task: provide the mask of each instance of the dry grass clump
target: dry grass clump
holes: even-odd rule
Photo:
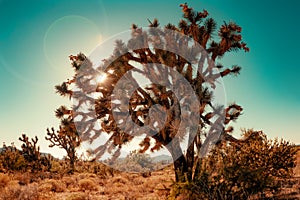
[[[81,173],[79,174],[78,175],[79,180],[80,179],[89,178],[95,178],[99,177],[95,174],[91,173]]]
[[[118,177],[114,177],[110,180],[112,180],[112,183],[127,184],[128,182],[128,177],[116,176]]]
[[[20,185],[28,185],[31,181],[31,175],[28,173],[18,173],[14,174],[14,175],[13,179],[18,181]]]
[[[38,187],[39,192],[45,193],[52,192],[52,184],[48,183],[42,183],[39,187],[39,189]]]
[[[22,189],[18,199],[23,200],[38,200],[39,198],[39,196],[38,187],[36,183],[35,184],[27,185],[29,186],[24,186]]]
[[[66,190],[66,186],[64,182],[56,180],[50,179],[46,179],[45,181],[41,182],[39,188],[38,188],[40,192],[64,192]]]
[[[68,200],[87,200],[91,199],[89,197],[89,195],[85,194],[87,193],[81,192],[79,193],[73,193],[65,199]]]
[[[106,181],[106,183],[103,188],[103,194],[102,198],[107,197],[107,199],[148,199],[166,199],[169,194],[169,190],[167,189],[172,183],[171,179],[173,179],[174,175],[172,169],[169,169],[166,171],[153,172],[151,176],[146,178],[140,174],[136,174],[120,173],[119,175],[112,178]],[[169,177],[169,171],[172,172]]]
[[[139,185],[144,184],[145,180],[145,178],[141,177],[134,177],[131,182],[131,183],[135,185]]]
[[[2,188],[6,187],[10,180],[10,177],[6,174],[0,173],[0,188]]]
[[[61,179],[61,183],[62,181],[66,186],[66,188],[72,188],[77,187],[77,181],[76,177],[75,177],[65,176],[67,177],[64,177]]]
[[[97,191],[98,189],[97,185],[93,179],[85,178],[78,181],[78,183],[79,187],[81,191]]]
[[[78,161],[76,164],[76,172],[81,173],[86,173],[93,174],[97,175],[97,176],[102,178],[106,178],[114,176],[115,172],[116,173],[118,172],[112,168],[109,167],[102,163],[101,163],[94,161],[88,162],[90,161]]]
[[[119,174],[119,175],[112,178],[108,180],[103,189],[103,194],[112,198],[116,198],[120,199],[121,197],[122,196],[129,197],[130,194],[134,193],[133,190],[136,189],[136,185],[133,186],[133,185],[128,179],[129,176],[126,174]]]
[[[8,186],[1,192],[0,196],[0,200],[39,200],[39,196],[38,187],[36,183],[32,184],[23,186],[15,184],[13,184]]]

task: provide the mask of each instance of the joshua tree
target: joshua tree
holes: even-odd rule
[[[21,146],[22,150],[22,154],[27,162],[29,167],[30,167],[31,171],[37,171],[42,170],[42,169],[43,166],[47,167],[48,171],[51,167],[51,165],[50,158],[45,156],[41,156],[40,149],[39,145],[38,147],[37,145],[38,139],[36,135],[35,138],[31,138],[31,142],[26,134],[22,134],[22,136],[18,139],[24,143]]]
[[[173,157],[176,177],[176,181],[182,181],[191,180],[196,177],[200,167],[201,156],[206,155],[211,144],[223,139],[232,139],[229,133],[233,131],[233,127],[227,127],[231,121],[235,120],[242,112],[242,106],[233,104],[226,108],[214,104],[213,100],[214,96],[210,89],[214,89],[219,79],[230,74],[238,75],[241,68],[237,66],[224,69],[222,65],[214,63],[228,52],[241,50],[250,51],[242,41],[241,27],[232,22],[224,23],[218,30],[219,40],[213,40],[212,36],[216,32],[217,26],[213,18],[208,18],[208,11],[198,12],[186,4],[181,4],[183,17],[178,26],[169,23],[161,29],[157,19],[151,20],[147,30],[140,28],[133,24],[131,36],[127,43],[118,40],[112,56],[106,59],[98,66],[94,67],[92,61],[81,53],[76,56],[69,56],[75,71],[75,76],[61,85],[56,87],[60,94],[72,98],[74,103],[73,113],[77,130],[81,135],[81,139],[92,143],[103,135],[107,134],[109,138],[105,143],[94,149],[97,159],[107,152],[112,154],[112,161],[120,155],[121,148],[138,136],[143,137],[140,152],[155,151],[165,147]],[[65,124],[60,130],[62,137],[70,132],[77,133],[72,123],[68,121],[73,128],[69,131],[65,131]],[[179,143],[185,139],[190,145],[184,152]],[[137,73],[149,83],[145,86],[135,77]],[[72,111],[62,108],[59,113],[69,115]],[[96,121],[100,124],[100,128],[96,125]],[[188,93],[192,90],[193,94]]]
[[[36,135],[34,139],[33,137],[30,142],[29,138],[24,134],[22,134],[22,137],[19,137],[19,140],[23,142],[22,146],[21,146],[23,154],[26,160],[31,161],[35,161],[39,160],[41,155],[40,154],[40,150],[39,146],[37,146],[38,139]]]
[[[81,141],[78,133],[75,126],[74,121],[73,123],[72,111],[68,109],[64,106],[61,106],[61,107],[57,109],[55,113],[57,118],[61,119],[61,126],[60,126],[58,131],[55,132],[54,128],[48,129],[47,128],[47,133],[46,140],[50,141],[52,143],[48,146],[51,147],[57,146],[64,149],[65,150],[67,154],[67,158],[69,159],[70,167],[70,173],[74,173],[75,163],[77,159],[76,150],[76,149],[80,144]],[[65,94],[64,87],[62,86],[56,86],[57,91],[61,94]]]

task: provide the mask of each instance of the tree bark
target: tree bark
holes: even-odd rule
[[[192,180],[193,173],[193,169],[195,157],[195,151],[194,153],[195,147],[194,145],[195,141],[195,136],[190,134],[189,135],[189,140],[188,142],[189,146],[186,153],[187,172],[187,180],[190,181]]]
[[[73,159],[70,159],[70,169],[69,173],[72,174],[74,173],[75,168],[75,164]]]
[[[202,158],[200,158],[198,157],[195,162],[196,162],[196,164],[193,177],[193,181],[197,180],[199,177],[201,169],[202,162]]]
[[[74,149],[70,149],[69,156],[68,155],[69,159],[70,168],[69,173],[72,174],[73,174],[75,170],[75,163],[76,157],[76,153]]]
[[[183,153],[179,142],[176,138],[172,140],[171,144],[167,145],[166,147],[171,154],[173,159],[173,162],[175,173],[176,182],[184,182],[188,180],[188,168],[186,159]]]

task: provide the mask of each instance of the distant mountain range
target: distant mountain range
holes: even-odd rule
[[[160,156],[151,157],[153,162],[156,163],[161,162],[165,162],[169,163],[173,162],[173,160],[171,156],[167,155],[158,155]],[[49,153],[47,153],[41,152],[42,157],[43,156],[47,156],[50,155],[54,157],[55,158],[54,156]],[[0,149],[0,153],[1,153],[6,150],[5,149],[5,148],[1,147]],[[296,145],[296,146],[300,152],[300,144]],[[123,160],[125,158],[119,158],[119,160]],[[13,148],[10,146],[6,147],[9,148]],[[18,149],[17,149],[17,150],[21,151]]]
[[[152,159],[153,163],[157,163],[162,162],[169,163],[173,162],[173,160],[171,156],[165,155],[160,155],[158,156],[152,157]],[[46,156],[50,155],[53,156],[49,153],[45,153],[41,152],[41,156]],[[0,153],[1,153],[6,150],[5,149],[5,148],[1,147],[0,149]],[[5,147],[7,148],[11,148],[11,149],[14,147],[10,146]],[[119,160],[123,160],[125,158],[119,158]],[[20,151],[22,150],[16,149]]]
[[[171,156],[167,155],[160,155],[158,156],[152,157],[153,162],[156,163],[161,162],[165,162],[169,163],[173,162],[173,160]]]

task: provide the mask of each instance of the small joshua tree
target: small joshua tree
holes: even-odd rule
[[[43,166],[47,168],[47,170],[50,170],[51,166],[50,158],[45,156],[41,156],[40,149],[40,148],[41,147],[37,146],[38,138],[36,135],[35,138],[31,138],[31,142],[26,134],[22,134],[22,136],[18,138],[20,139],[19,140],[24,143],[21,146],[22,150],[22,154],[27,162],[28,163],[28,167],[34,172],[35,171],[39,171],[43,169]]]
[[[56,146],[62,148],[66,151],[70,166],[70,173],[73,173],[75,168],[75,163],[77,159],[76,150],[76,148],[80,145],[81,141],[72,118],[72,111],[67,109],[65,106],[62,106],[56,110],[56,117],[57,117],[62,120],[61,121],[61,126],[60,126],[58,131],[55,132],[54,128],[48,129],[47,128],[47,133],[46,140],[50,141],[50,143],[49,147],[53,147]],[[64,86],[56,86],[57,91],[61,94],[65,94],[66,93]]]
[[[40,153],[40,148],[41,147],[37,146],[38,139],[36,135],[34,139],[33,137],[30,142],[29,138],[24,134],[22,134],[22,136],[18,138],[20,139],[19,140],[24,143],[21,146],[23,154],[26,160],[28,160],[30,162],[39,160],[41,156]]]

